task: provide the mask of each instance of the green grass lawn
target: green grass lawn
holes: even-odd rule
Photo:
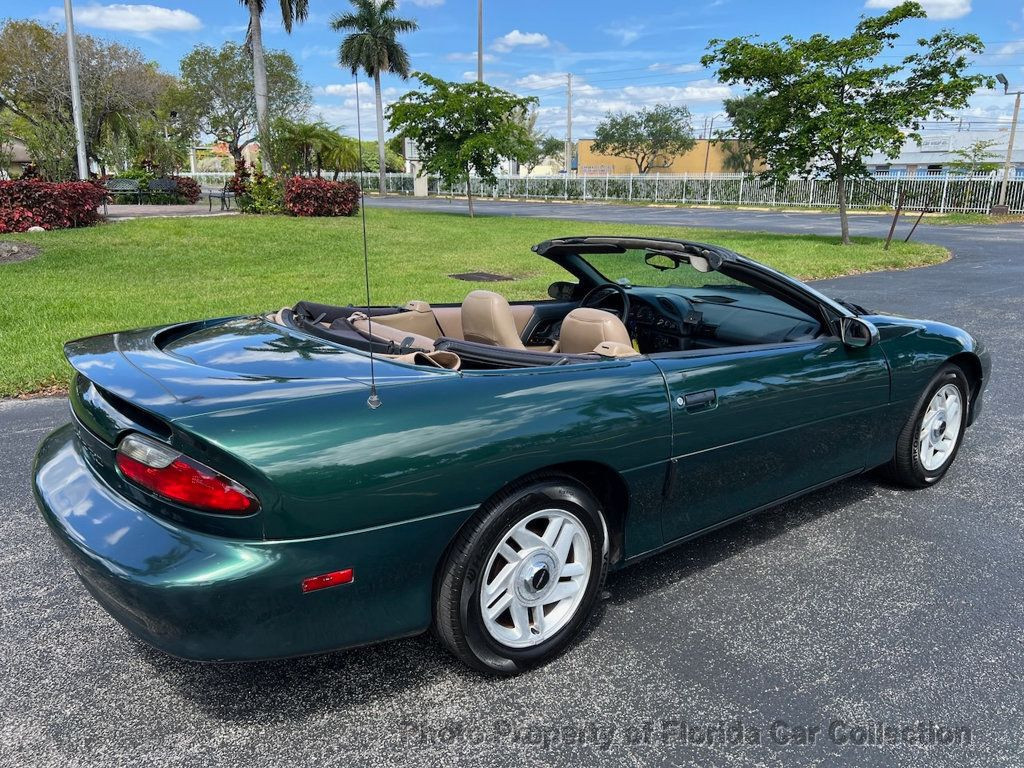
[[[365,303],[359,219],[318,219],[238,216],[213,218],[151,219],[104,225],[87,229],[3,236],[41,246],[41,255],[27,262],[0,264],[0,396],[31,393],[65,385],[70,372],[60,350],[65,341],[86,335],[173,322],[276,309],[303,299],[334,304]],[[859,238],[852,247],[840,247],[836,238],[676,228],[642,227],[522,218],[490,218],[368,209],[373,303],[403,303],[412,299],[455,303],[478,285],[449,278],[448,274],[481,270],[515,277],[514,281],[489,285],[512,299],[544,298],[548,283],[566,277],[559,268],[529,251],[531,245],[551,237],[576,234],[636,234],[701,240],[723,245],[802,278],[821,278],[857,272],[932,264],[948,257],[944,248],[917,243],[895,243],[887,253],[877,240]]]

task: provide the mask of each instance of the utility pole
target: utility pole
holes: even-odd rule
[[[567,119],[565,149],[565,166],[564,170],[567,177],[570,172],[573,152],[572,151],[572,78],[572,73],[567,73]]]
[[[704,175],[706,176],[708,172],[711,139],[715,118],[723,116],[719,114],[715,114],[710,117],[710,121],[707,125],[706,142],[706,148],[704,164]]]
[[[478,41],[477,64],[477,81],[483,83],[484,79],[483,68],[483,0],[478,0]]]
[[[89,176],[81,98],[79,82],[79,73],[73,19],[72,0],[64,0],[66,31],[73,117],[76,135],[77,161],[79,178],[86,181]]]
[[[1018,123],[1022,90],[1017,90],[1013,115],[1011,124],[1003,170],[1003,177],[1000,190],[998,206],[993,207],[992,213],[1007,214],[1009,209],[1006,203],[1010,170],[1016,130]],[[996,79],[1004,86],[1004,94],[1009,94],[1009,82],[1005,76],[1001,73],[996,75]]]

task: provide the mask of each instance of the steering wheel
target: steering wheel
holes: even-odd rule
[[[604,283],[596,286],[587,293],[580,302],[579,308],[587,307],[605,310],[617,315],[622,322],[626,323],[629,316],[630,303],[628,294],[623,285],[613,283]],[[603,306],[611,298],[611,294],[617,294],[622,307],[616,312]]]

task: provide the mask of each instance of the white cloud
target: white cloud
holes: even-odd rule
[[[124,4],[112,4],[108,5],[93,4],[75,7],[75,20],[80,26],[122,32],[145,34],[161,31],[171,31],[180,32],[200,30],[203,24],[198,17],[187,11],[145,4],[136,5]],[[63,19],[63,8],[51,8],[48,13],[50,17]]]
[[[351,97],[355,96],[357,87],[355,83],[349,83],[345,84],[330,84],[314,88],[314,93],[318,95],[325,95]],[[372,95],[373,91],[369,84],[363,80],[358,83],[359,94],[361,98]]]
[[[554,72],[542,74],[534,73],[518,78],[515,82],[515,86],[522,89],[531,90],[540,90],[566,86],[567,82],[567,75],[563,72]]]
[[[647,103],[672,102],[713,101],[731,97],[731,87],[713,81],[707,80],[680,87],[666,86],[628,86],[622,89],[622,94],[628,98]]]
[[[525,91],[564,90],[567,85],[567,74],[563,72],[551,72],[547,73],[533,73],[520,77],[514,81],[514,87]],[[591,95],[601,93],[600,89],[586,83],[578,74],[573,80],[573,90],[574,96],[580,96]]]
[[[939,20],[960,18],[970,13],[972,9],[970,0],[919,0],[929,19]],[[900,4],[901,0],[866,0],[864,7],[868,9],[890,9]]]
[[[1008,57],[1024,53],[1024,40],[1017,40],[1003,44],[995,51],[995,55],[1001,57]]]
[[[475,62],[477,59],[477,53],[475,52],[454,52],[446,54],[446,60],[454,62]],[[483,57],[484,62],[492,62],[497,60],[497,57],[491,54],[485,53]]]
[[[317,45],[307,45],[302,48],[300,52],[300,57],[304,60],[314,57],[332,58],[337,56],[338,50],[336,47]]]
[[[660,63],[650,64],[648,69],[654,71],[669,73],[690,73],[703,70],[704,68],[700,63],[689,63],[676,65]]]
[[[645,27],[639,24],[630,26],[619,26],[607,28],[603,31],[610,36],[618,38],[623,45],[627,45],[633,42],[643,34]]]
[[[493,45],[494,49],[500,52],[507,52],[521,46],[544,48],[550,46],[550,41],[546,34],[534,32],[530,33],[525,33],[515,29],[496,40]]]

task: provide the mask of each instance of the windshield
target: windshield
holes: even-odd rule
[[[680,257],[644,250],[633,249],[620,253],[584,254],[584,258],[609,282],[621,282],[624,278],[629,285],[648,287],[694,287],[717,286],[749,288],[743,283],[717,272],[700,272]]]

